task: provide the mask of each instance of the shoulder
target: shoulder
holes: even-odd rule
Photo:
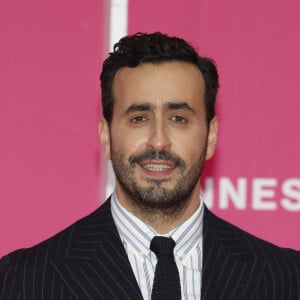
[[[269,264],[275,264],[285,266],[289,265],[293,265],[293,268],[297,268],[300,272],[300,252],[293,249],[286,248],[280,247],[274,244],[264,240],[222,219],[217,216],[210,211],[206,207],[204,218],[204,230],[207,230],[206,235],[213,231],[215,235],[224,240],[225,236],[229,236],[229,239],[234,240],[237,246],[241,244],[245,250],[246,248],[248,253],[253,254],[265,258]]]
[[[82,218],[56,234],[53,236],[29,248],[21,249],[16,250],[1,258],[0,263],[0,276],[2,276],[8,272],[17,272],[18,269],[27,269],[31,266],[34,267],[46,260],[64,260],[68,256],[71,245],[80,235],[84,235],[86,231],[91,232],[103,220],[110,219],[110,202],[108,200],[99,208],[94,211],[90,214]]]
[[[209,284],[206,278],[212,278],[211,271],[212,267],[218,269],[216,278],[218,279],[222,271],[226,270],[226,276],[235,270],[234,274],[231,278],[232,281],[238,278],[242,280],[240,288],[245,284],[252,284],[254,289],[250,293],[252,298],[254,294],[260,299],[300,299],[300,253],[296,250],[279,247],[269,242],[259,238],[220,218],[215,215],[206,208],[203,221],[203,260],[204,264],[203,273],[205,284]],[[242,289],[244,294],[246,289]],[[234,289],[236,282],[233,286]]]

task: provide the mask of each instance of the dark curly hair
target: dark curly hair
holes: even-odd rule
[[[219,85],[218,82],[218,73],[214,61],[208,58],[199,56],[195,49],[183,39],[176,37],[171,37],[165,34],[158,32],[149,34],[147,33],[138,33],[123,37],[119,42],[114,45],[113,52],[109,53],[108,58],[104,61],[101,75],[102,107],[104,117],[110,125],[113,115],[114,99],[112,89],[113,80],[117,71],[123,67],[136,67],[141,64],[146,63],[158,64],[163,62],[176,61],[180,61],[190,63],[196,66],[201,72],[204,78],[205,84],[205,94],[206,120],[208,124],[215,115],[215,105],[216,97]]]

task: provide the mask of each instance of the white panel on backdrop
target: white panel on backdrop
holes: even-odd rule
[[[127,34],[128,14],[128,0],[111,0],[110,19],[110,42],[109,49],[112,50],[114,45],[119,39]]]

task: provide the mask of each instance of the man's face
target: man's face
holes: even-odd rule
[[[209,131],[206,121],[204,98],[204,80],[199,70],[191,64],[176,61],[157,64],[146,63],[134,68],[125,67],[118,71],[113,83],[114,108],[112,121],[110,127],[104,119],[100,122],[100,136],[107,159],[111,159],[116,176],[117,195],[122,204],[126,206],[137,207],[144,211],[161,210],[171,213],[181,209],[194,196],[199,198],[199,187],[198,183],[204,161],[212,156],[216,140],[217,124],[216,118],[211,122]]]

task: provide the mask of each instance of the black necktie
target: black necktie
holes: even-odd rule
[[[159,236],[155,236],[152,240],[150,245],[150,249],[156,254],[157,258],[157,263],[155,271],[154,279],[151,298],[153,300],[181,300],[181,294],[179,274],[176,263],[174,257],[173,250],[175,246],[175,241],[171,238],[163,237]]]

